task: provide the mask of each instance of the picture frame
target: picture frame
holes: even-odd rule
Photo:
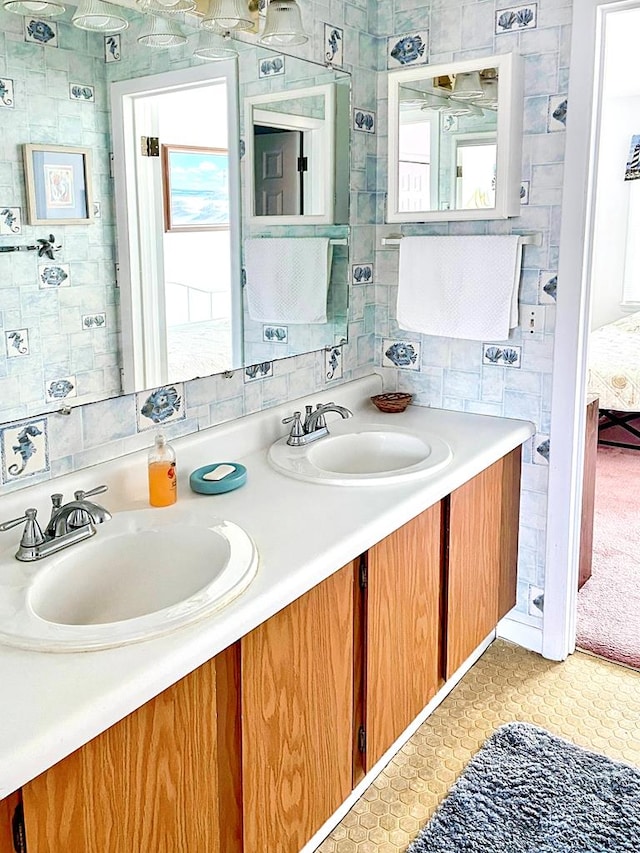
[[[91,172],[91,150],[86,148],[41,144],[23,144],[28,221],[30,225],[75,224],[89,224],[93,219],[93,206]]]
[[[229,203],[229,157],[227,149],[164,144],[161,147],[165,232],[212,230],[223,230],[230,228]]]

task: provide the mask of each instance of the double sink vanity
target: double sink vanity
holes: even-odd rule
[[[400,414],[381,414],[368,400],[382,385],[377,375],[332,388],[332,398],[354,417],[326,413],[329,435],[299,447],[288,445],[282,419],[318,399],[296,401],[173,442],[178,454],[179,498],[174,508],[148,508],[145,451],[0,498],[1,520],[18,518],[28,504],[47,518],[49,493],[108,485],[100,500],[113,516],[88,539],[35,562],[15,560],[21,528],[3,533],[0,565],[0,853],[13,853],[14,836],[25,833],[29,853],[167,851],[197,853],[298,853],[356,790],[440,689],[451,681],[515,603],[521,445],[534,433],[531,423],[413,406]],[[239,461],[248,471],[246,486],[222,495],[197,495],[188,489],[189,472],[217,461]]]

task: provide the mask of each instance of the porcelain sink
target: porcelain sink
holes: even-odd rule
[[[123,645],[160,636],[219,610],[245,590],[257,572],[257,549],[247,533],[236,524],[193,509],[173,507],[169,514],[166,509],[146,509],[113,514],[112,520],[99,526],[94,537],[34,563],[20,563],[13,557],[14,547],[0,556],[0,641],[11,645],[46,651],[85,651]]]
[[[286,437],[275,442],[269,450],[268,459],[273,468],[288,476],[302,480],[333,485],[375,486],[396,484],[426,478],[450,463],[453,456],[450,446],[438,436],[417,434],[409,430],[387,424],[356,424],[352,419],[331,425],[332,434],[304,447],[292,447],[286,444]]]

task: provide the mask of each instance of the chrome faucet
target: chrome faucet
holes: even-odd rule
[[[326,404],[318,403],[314,411],[311,406],[306,406],[305,418],[303,423],[301,412],[296,412],[290,417],[283,419],[282,424],[293,423],[286,443],[291,446],[304,446],[330,434],[326,424],[325,414],[329,412],[336,412],[344,419],[351,417],[353,413],[344,407],[331,402]]]
[[[18,560],[28,562],[38,560],[94,535],[96,531],[95,525],[108,521],[112,517],[108,510],[86,498],[108,491],[107,486],[103,485],[86,492],[81,490],[75,492],[73,501],[63,504],[63,496],[58,493],[51,496],[52,504],[51,516],[44,534],[37,520],[37,509],[27,508],[24,516],[0,524],[0,531],[6,531],[24,522],[25,526],[19,547],[15,555]]]

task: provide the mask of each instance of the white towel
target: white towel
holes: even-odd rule
[[[510,329],[518,325],[518,291],[522,250],[518,235],[484,236],[405,237],[400,241],[399,284],[397,306],[398,325],[403,329],[431,335],[472,340],[506,340]]]
[[[327,323],[327,296],[331,270],[332,248],[329,238],[315,238],[265,238],[249,239],[245,241],[246,290],[249,316],[251,320],[294,324]]]

